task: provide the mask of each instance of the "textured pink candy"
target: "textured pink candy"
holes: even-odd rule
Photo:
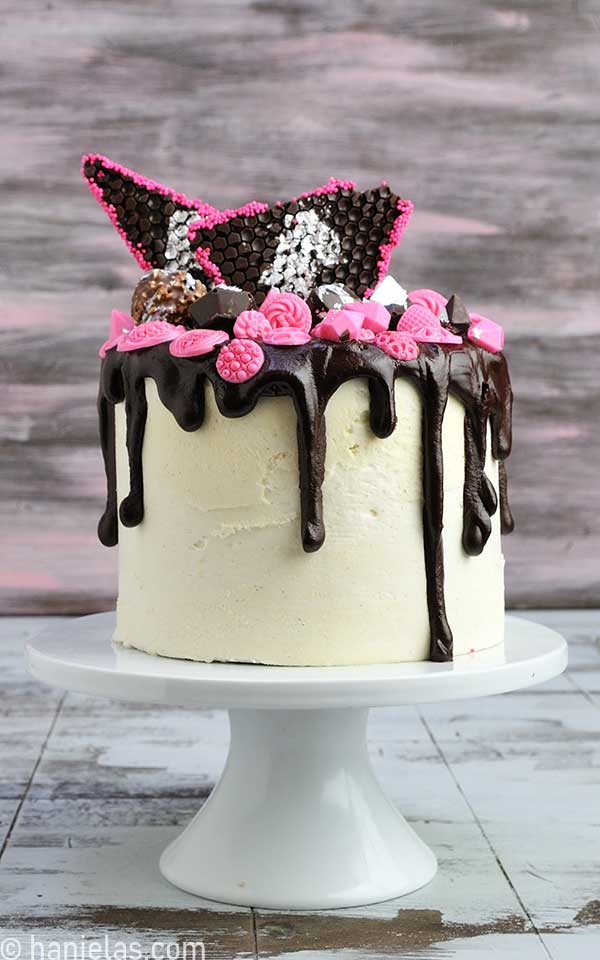
[[[227,342],[230,338],[225,331],[202,328],[204,329],[186,330],[170,342],[169,351],[174,357],[185,358],[204,355],[210,353],[219,345]]]
[[[107,351],[117,345],[122,336],[130,332],[133,328],[134,322],[131,316],[120,311],[113,310],[111,313],[109,337],[101,346],[98,353],[100,358],[104,358]]]
[[[447,299],[441,294],[434,290],[426,288],[421,288],[409,292],[408,295],[411,303],[427,307],[437,318],[442,309],[447,303]]]
[[[452,344],[462,344],[462,338],[452,333],[441,325],[436,316],[425,306],[414,304],[408,308],[398,321],[397,331],[409,333],[417,342],[426,342]]]
[[[270,323],[266,316],[260,311],[252,310],[245,310],[239,314],[234,324],[233,331],[236,337],[241,338],[247,338],[257,340],[262,340],[265,334],[269,333],[272,328]]]
[[[258,343],[249,339],[234,339],[221,348],[216,363],[217,370],[221,377],[228,382],[235,383],[241,383],[250,379],[258,373],[264,364],[265,358],[263,350]]]
[[[504,331],[502,326],[488,318],[476,313],[470,313],[471,326],[468,331],[468,338],[475,343],[494,353],[502,350],[504,346]]]
[[[161,344],[173,340],[181,334],[181,327],[161,320],[154,320],[136,325],[131,332],[121,338],[117,345],[117,352],[128,352]]]
[[[408,361],[418,358],[419,350],[416,340],[409,333],[397,331],[386,331],[377,335],[375,341],[377,346],[390,356],[397,360]]]
[[[312,329],[312,336],[334,341],[340,341],[340,339],[349,339],[354,340],[358,339],[362,326],[362,314],[344,309],[338,310],[333,309],[328,311],[324,319]]]
[[[376,334],[384,331],[388,329],[391,319],[391,315],[384,305],[375,301],[360,301],[344,305],[344,310],[354,311],[358,313],[362,316],[362,328],[371,330]]]
[[[271,290],[263,302],[260,310],[267,318],[273,328],[286,327],[293,327],[309,333],[312,323],[312,317],[310,309],[305,301],[300,297],[292,293]]]
[[[359,331],[357,339],[363,342],[375,342],[377,334],[371,329],[364,327]]]
[[[311,338],[310,334],[297,328],[291,327],[282,327],[271,329],[262,338],[265,344],[273,345],[298,346],[310,342]]]

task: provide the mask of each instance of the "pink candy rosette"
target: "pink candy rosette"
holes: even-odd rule
[[[203,329],[186,330],[170,342],[169,351],[173,356],[180,358],[189,358],[210,353],[218,346],[229,341],[229,336],[225,331],[202,328]]]
[[[128,352],[153,346],[168,342],[181,335],[181,327],[164,321],[154,320],[136,325],[131,332],[120,338],[117,347],[117,352]]]
[[[420,288],[409,292],[408,296],[411,304],[421,305],[425,307],[433,313],[436,319],[447,304],[447,298],[438,292],[428,288]]]
[[[286,327],[293,327],[309,333],[312,323],[312,316],[310,308],[302,298],[292,293],[270,290],[262,304],[261,311],[273,328]]]
[[[262,340],[267,333],[272,330],[272,325],[265,315],[261,311],[253,310],[245,310],[240,313],[234,323],[233,332],[236,338],[244,338],[256,340]]]

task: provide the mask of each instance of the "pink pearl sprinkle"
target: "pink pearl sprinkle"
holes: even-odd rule
[[[252,378],[264,365],[265,358],[263,350],[258,343],[249,339],[234,339],[221,348],[216,363],[217,371],[225,381],[233,383],[242,383]]]
[[[254,310],[241,311],[236,320],[233,329],[234,335],[239,338],[246,338],[256,340],[262,340],[272,329],[270,322],[262,312]]]

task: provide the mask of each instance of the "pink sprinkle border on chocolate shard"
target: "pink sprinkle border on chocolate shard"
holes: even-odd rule
[[[387,243],[380,246],[380,258],[377,264],[377,281],[374,287],[365,290],[364,297],[369,298],[378,284],[384,279],[388,272],[391,259],[394,249],[398,244],[414,210],[414,204],[409,200],[400,198],[397,204],[397,208],[399,215],[395,221]],[[388,185],[383,182],[382,185]]]
[[[153,269],[153,265],[145,259],[141,245],[133,245],[119,222],[114,206],[104,199],[102,187],[94,180],[88,177],[85,172],[85,164],[90,163],[100,163],[105,167],[132,180],[139,186],[143,187],[149,191],[157,192],[169,198],[174,202],[187,206],[191,210],[195,208],[202,217],[217,212],[215,207],[196,198],[188,198],[185,194],[174,190],[120,164],[103,155],[89,152],[81,157],[81,173],[94,197],[107,214],[113,225],[143,270]]]
[[[269,209],[269,205],[265,202],[251,201],[237,209],[226,209],[221,211],[213,208],[208,213],[203,213],[199,219],[190,224],[187,234],[190,241],[194,241],[197,233],[203,229],[211,229],[220,224],[228,222],[238,216],[253,216]],[[206,274],[213,279],[216,285],[223,283],[223,277],[218,267],[210,258],[210,247],[203,248],[199,247],[194,254],[196,260]]]

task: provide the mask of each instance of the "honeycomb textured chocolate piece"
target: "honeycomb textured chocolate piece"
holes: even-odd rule
[[[328,284],[342,284],[358,299],[370,291],[385,274],[391,253],[412,210],[411,201],[403,201],[385,185],[361,193],[351,185],[334,182],[330,190],[326,187],[284,204],[277,204],[260,212],[231,211],[201,218],[190,230],[191,245],[205,272],[211,274],[213,281],[236,285],[260,296],[272,287],[294,292],[306,299],[315,287]]]
[[[82,159],[82,172],[93,194],[104,209],[140,265],[145,269],[190,270],[200,279],[204,279],[202,272],[190,248],[188,237],[189,225],[203,215],[214,212],[215,208],[198,200],[189,198],[99,155],[89,154]]]
[[[153,320],[162,320],[175,324],[190,325],[190,307],[206,295],[206,287],[202,282],[183,270],[170,273],[157,269],[144,276],[138,283],[132,296],[131,313],[134,322],[138,324]]]

